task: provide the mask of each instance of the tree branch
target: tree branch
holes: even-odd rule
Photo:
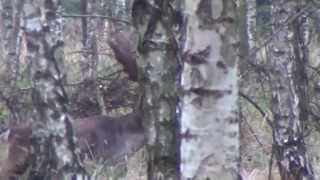
[[[273,128],[273,124],[269,117],[267,115],[257,103],[253,101],[250,97],[245,94],[241,92],[239,92],[239,96],[245,99],[246,100],[252,105],[256,108],[263,117],[264,118],[266,119],[268,125],[272,128]]]
[[[133,26],[132,23],[131,23],[128,21],[120,19],[114,18],[107,16],[99,15],[95,15],[79,14],[63,14],[62,17],[67,18],[96,18],[107,19],[113,21],[121,22],[131,26]]]

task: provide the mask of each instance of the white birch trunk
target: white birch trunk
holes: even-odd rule
[[[182,77],[183,96],[181,124],[181,179],[213,179],[234,180],[238,179],[239,150],[239,125],[237,117],[237,100],[238,96],[237,73],[238,48],[239,42],[236,27],[236,7],[233,0],[185,0],[185,12],[188,18],[187,25],[186,43],[183,56],[184,66]]]
[[[249,54],[252,54],[252,50],[254,50],[256,46],[256,0],[246,0],[246,7],[247,11],[246,18],[247,27],[248,42]]]
[[[146,131],[148,155],[148,179],[153,180],[173,180],[177,179],[177,166],[178,166],[176,129],[177,125],[176,107],[178,98],[178,91],[177,84],[179,65],[178,57],[177,32],[175,27],[180,25],[176,22],[177,16],[177,8],[179,5],[179,1],[165,0],[161,1],[155,0],[136,0],[133,5],[133,21],[140,35],[139,48],[139,56],[137,63],[139,74],[138,78],[144,93],[143,102],[143,117],[146,127]]]
[[[21,36],[20,30],[21,14],[22,8],[25,0],[1,0],[0,3],[0,50],[0,62],[3,57],[3,64],[5,64],[5,78],[1,81],[9,87],[7,88],[3,88],[1,94],[2,98],[7,98],[6,104],[10,112],[11,117],[10,118],[11,124],[17,123],[21,118],[19,113],[19,109],[17,105],[18,101],[18,97],[14,95],[17,91],[16,83],[18,78],[19,72],[19,51]]]

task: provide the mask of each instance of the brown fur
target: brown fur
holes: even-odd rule
[[[73,124],[73,129],[78,140],[78,144],[82,155],[87,154],[92,158],[102,158],[106,159],[119,160],[119,158],[123,157],[127,154],[130,154],[138,150],[144,143],[144,135],[142,125],[138,114],[133,113],[128,115],[116,118],[101,116],[96,116],[75,120]],[[31,140],[32,131],[30,126],[17,126],[19,127],[10,128],[10,133],[8,137],[9,150],[8,155],[1,170],[0,179],[9,179],[14,176],[23,174],[28,166],[28,160],[30,156]]]
[[[74,123],[75,136],[79,138],[79,146],[81,150],[85,153],[91,153],[97,157],[111,158],[113,159],[135,151],[144,144],[144,137],[142,124],[136,119],[141,119],[134,113],[128,115],[117,118],[113,118],[102,116],[96,116],[82,119]]]
[[[5,161],[2,165],[1,169],[0,178],[1,179],[5,180],[14,179],[14,177],[20,174],[24,173],[28,166],[28,162],[29,158],[31,143],[31,132],[32,134],[31,128],[28,127],[30,126],[22,126],[18,127],[14,127],[10,129],[10,133],[8,137],[8,145],[9,143],[8,150],[7,158]]]
[[[132,39],[129,39],[132,37],[132,33],[131,33],[127,31],[121,31],[112,33],[109,43],[109,44],[113,51],[116,59],[123,67],[124,71],[128,74],[130,80],[135,81],[137,81],[137,74],[136,55],[133,47]]]

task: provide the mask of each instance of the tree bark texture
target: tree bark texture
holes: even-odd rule
[[[63,47],[64,43],[62,33],[62,23],[60,2],[51,0],[38,0],[34,1],[27,1],[23,9],[24,13],[24,24],[23,28],[25,35],[27,46],[27,60],[33,62],[32,73],[32,79],[33,87],[32,98],[35,109],[35,118],[33,122],[33,137],[35,141],[33,145],[34,151],[30,164],[31,169],[27,175],[28,179],[46,179],[50,180],[54,177],[58,179],[67,179],[67,175],[66,171],[74,165],[75,159],[73,138],[73,134],[69,117],[67,110],[67,96],[62,85],[65,73],[63,71],[62,64],[64,60]]]
[[[81,20],[82,36],[82,42],[83,46],[85,46],[87,39],[87,29],[88,25],[87,24],[87,17],[82,17]],[[86,15],[87,13],[87,2],[88,4],[87,0],[80,0],[80,10],[81,14]]]
[[[270,76],[270,83],[272,92],[271,109],[274,120],[274,127],[273,131],[275,151],[280,173],[283,180],[302,180],[304,176],[312,179],[313,173],[308,158],[304,141],[303,121],[307,120],[305,107],[307,99],[306,94],[307,93],[305,81],[306,76],[305,71],[306,55],[305,47],[302,43],[304,42],[299,27],[301,24],[297,26],[299,19],[285,25],[289,18],[298,12],[298,0],[274,0],[272,3],[272,29],[273,33],[272,42],[269,48],[271,52],[271,58],[269,63],[271,71]]]
[[[83,58],[81,63],[82,79],[85,80],[89,80],[93,78],[95,73],[97,62],[98,57],[97,50],[97,39],[96,35],[98,26],[97,27],[98,22],[96,18],[86,17],[86,21],[82,21],[82,33],[84,45],[84,58]],[[86,8],[86,14],[90,15],[94,15],[98,10],[98,3],[94,0],[87,0],[86,3],[87,3]]]
[[[1,3],[1,12],[2,20],[3,24],[1,29],[3,43],[5,51],[4,53],[5,59],[7,79],[8,83],[16,82],[17,77],[18,73],[18,64],[19,40],[18,36],[20,31],[20,20],[22,7],[24,3],[24,0],[20,1],[16,0],[2,0]]]
[[[182,106],[181,129],[181,179],[186,180],[194,179],[196,180],[213,179],[234,180],[238,179],[239,153],[239,124],[237,116],[238,85],[237,68],[239,41],[237,29],[236,6],[233,0],[185,0],[185,13],[187,17],[187,28],[185,46],[183,52],[183,57],[184,67],[182,77],[183,98]]]
[[[178,46],[177,35],[179,31],[179,24],[177,18],[179,14],[177,10],[179,6],[179,1],[165,0],[161,1],[153,0],[136,0],[133,4],[132,12],[134,25],[136,26],[139,33],[139,46],[138,44],[139,57],[137,63],[139,74],[139,81],[142,87],[142,92],[144,95],[142,104],[144,120],[146,126],[147,148],[149,152],[148,165],[148,179],[153,180],[171,180],[178,179],[178,162],[176,129],[177,125],[176,108],[178,97],[177,90],[179,75]]]
[[[12,124],[16,123],[21,119],[19,116],[19,111],[17,108],[16,104],[18,100],[14,94],[16,91],[16,83],[18,78],[19,72],[19,58],[20,42],[21,38],[20,34],[21,16],[22,8],[25,0],[2,0],[0,7],[1,17],[0,22],[2,22],[0,28],[1,36],[0,40],[2,47],[1,46],[2,51],[2,55],[4,59],[5,69],[6,67],[5,74],[5,78],[3,82],[9,87],[3,89],[0,95],[7,99],[6,100],[8,108],[11,112],[12,117],[10,119],[12,120]]]
[[[98,42],[97,35],[101,35],[101,30],[102,26],[101,19],[86,17],[82,18],[82,35],[83,45],[85,50],[83,54],[83,58],[81,64],[81,68],[83,75],[83,80],[93,81],[95,89],[95,92],[100,111],[102,115],[107,115],[105,101],[104,103],[103,95],[101,91],[97,82],[97,78],[98,74],[97,73],[98,69],[97,66],[99,62]],[[81,3],[82,12],[89,15],[93,15],[97,13],[100,9],[99,2],[94,0],[82,0]]]
[[[257,29],[256,20],[256,13],[257,15],[256,6],[256,0],[246,0],[246,19],[247,27],[246,25],[248,40],[248,47],[250,52],[249,53],[251,56],[256,47],[256,27]],[[256,59],[252,59],[254,60],[255,63],[256,61]],[[256,57],[255,55],[254,57]]]
[[[320,19],[320,9],[318,9],[316,3],[314,7],[315,9],[313,14],[307,17],[312,18],[310,26],[311,24],[310,42],[307,44],[309,49],[309,57],[308,66],[310,71],[310,66],[313,73],[307,73],[309,74],[308,78],[315,80],[308,82],[309,87],[308,92],[309,90],[309,109],[308,111],[311,115],[312,122],[318,122],[318,119],[320,119],[320,74],[313,70],[319,69],[320,65],[319,56],[320,58],[320,23],[319,25]],[[306,144],[308,144],[308,152],[310,157],[315,179],[320,179],[320,153],[319,149],[320,145],[320,126],[312,123],[308,128],[311,132],[310,136],[306,137]]]

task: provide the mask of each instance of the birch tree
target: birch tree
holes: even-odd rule
[[[93,17],[82,17],[82,38],[84,49],[84,58],[82,59],[81,66],[82,76],[83,80],[89,80],[93,78],[95,73],[98,55],[97,54],[97,41],[96,32],[98,27],[97,26],[97,18]],[[97,2],[93,0],[82,0],[82,13],[83,13],[87,15],[93,15],[97,13],[98,11],[98,7],[99,7]]]
[[[178,48],[177,35],[177,27],[179,27],[178,18],[178,14],[179,1],[165,0],[161,1],[155,0],[135,0],[132,8],[133,22],[139,33],[140,38],[138,47],[139,55],[137,63],[139,74],[139,81],[144,93],[143,102],[143,116],[146,127],[147,149],[149,153],[148,160],[148,179],[157,180],[173,180],[178,179],[177,174],[177,168],[178,164],[176,128],[177,126],[176,118],[177,92],[177,82],[179,78]]]
[[[250,61],[252,61],[256,63],[256,56],[251,55],[256,52],[254,52],[254,51],[256,47],[256,34],[257,24],[256,17],[257,13],[256,6],[256,0],[246,0],[246,24],[247,24],[246,28],[248,39],[248,46],[250,57],[254,57],[254,59]]]
[[[4,82],[8,87],[2,89],[1,98],[4,98],[9,109],[11,113],[11,116],[12,124],[17,123],[21,118],[19,115],[19,111],[17,105],[18,97],[14,95],[17,90],[16,83],[18,78],[19,72],[19,51],[20,43],[19,43],[21,39],[20,36],[21,11],[25,0],[1,0],[0,8],[1,16],[0,23],[1,21],[0,30],[1,34],[0,43],[4,46],[0,48],[4,51],[2,51],[3,61],[5,65],[5,77]]]
[[[99,63],[98,40],[97,34],[101,36],[101,28],[104,28],[101,24],[102,19],[99,19],[91,17],[82,17],[82,37],[83,45],[85,50],[83,55],[84,57],[81,62],[83,75],[83,80],[89,80],[93,81],[96,96],[100,111],[102,115],[107,115],[105,101],[104,103],[103,95],[101,91],[97,82],[96,82],[98,74],[97,73],[98,69],[97,67]],[[94,0],[81,0],[81,9],[83,14],[94,15],[98,13],[100,9],[99,2]]]
[[[233,0],[185,0],[185,13],[187,17],[186,38],[185,46],[183,52],[183,58],[184,66],[181,83],[183,91],[182,106],[181,129],[181,179],[194,179],[198,180],[209,179],[213,179],[234,180],[238,179],[239,151],[239,123],[237,117],[237,98],[238,100],[237,74],[238,48],[239,44],[237,28],[236,6]]]
[[[305,75],[303,68],[304,67],[303,62],[307,57],[304,50],[299,48],[305,48],[304,45],[299,46],[300,38],[298,27],[294,24],[299,20],[291,21],[288,19],[298,12],[299,2],[296,0],[274,0],[272,3],[272,29],[273,33],[272,42],[270,46],[271,56],[269,64],[271,71],[269,75],[270,77],[270,84],[272,92],[271,109],[274,120],[273,135],[275,152],[280,174],[283,180],[291,179],[296,180],[300,180],[306,177],[309,179],[313,179],[313,173],[308,158],[304,141],[303,126],[303,121],[306,120],[306,111],[302,107],[305,103],[305,95],[307,85],[298,80],[297,77]]]
[[[74,165],[75,159],[73,138],[73,134],[69,117],[67,110],[67,97],[62,84],[62,80],[65,76],[61,65],[64,59],[63,49],[62,28],[62,23],[60,1],[42,0],[28,0],[23,8],[24,14],[24,23],[23,28],[25,36],[25,40],[27,45],[27,57],[29,61],[33,61],[32,74],[32,79],[33,87],[32,98],[35,109],[35,116],[32,124],[33,128],[33,137],[35,141],[33,145],[34,152],[30,162],[30,170],[27,175],[28,179],[51,179],[55,177],[58,179],[67,179],[67,175],[66,171]]]
[[[319,30],[320,15],[319,2],[313,1],[312,7],[315,9],[309,10],[314,13],[308,15],[309,20],[307,21],[311,27],[311,31],[309,35],[310,40],[306,43],[305,43],[308,47],[308,54],[309,59],[305,64],[307,68],[308,72],[308,80],[307,82],[309,86],[308,92],[309,98],[308,96],[309,104],[308,109],[307,109],[311,116],[312,121],[311,122],[318,122],[318,119],[320,119],[320,113],[319,115],[320,110],[319,106],[320,100],[320,81],[320,77],[318,73],[310,73],[310,69],[313,69],[312,72],[317,72],[313,70],[319,69],[320,65],[319,57],[320,53],[320,43],[319,39],[320,35]],[[306,148],[308,148],[308,152],[314,173],[315,179],[320,179],[320,153],[319,148],[320,144],[319,133],[319,127],[316,123],[316,125],[313,124],[308,126],[309,129],[312,129],[312,133],[306,139],[306,144],[311,144]],[[311,19],[311,25],[310,22],[310,17]],[[302,28],[302,26],[298,26]]]

